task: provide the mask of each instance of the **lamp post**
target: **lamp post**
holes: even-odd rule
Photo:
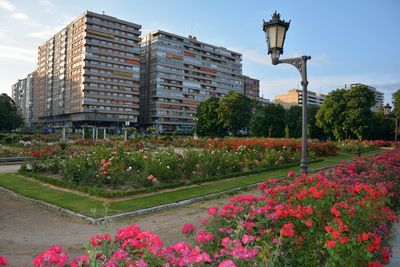
[[[303,56],[295,58],[279,59],[280,55],[283,54],[283,47],[287,30],[288,30],[290,23],[280,19],[280,14],[275,11],[273,15],[271,20],[267,22],[263,21],[263,30],[266,35],[266,39],[268,46],[268,54],[271,54],[272,64],[275,65],[279,64],[284,63],[290,64],[298,69],[301,75],[302,81],[301,80],[302,90],[302,142],[301,161],[300,166],[301,172],[306,174],[308,170],[307,126],[307,87],[308,83],[307,78],[307,60],[311,60],[311,56]]]
[[[393,118],[395,121],[395,127],[394,132],[395,136],[394,137],[395,145],[397,148],[397,134],[398,124],[398,120],[397,116],[394,118]],[[393,108],[387,103],[384,107],[384,115],[389,116],[391,112],[391,108]]]

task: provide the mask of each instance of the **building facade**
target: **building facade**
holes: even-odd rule
[[[17,110],[23,119],[25,125],[28,129],[32,130],[33,124],[35,119],[34,116],[35,112],[34,101],[34,92],[36,91],[35,86],[36,86],[37,72],[35,71],[29,74],[28,74],[26,78],[19,80],[16,84],[12,85],[12,97],[16,105]]]
[[[118,126],[127,121],[134,123],[138,122],[139,109],[140,43],[141,25],[125,21],[106,15],[87,11],[39,47],[38,52],[38,87],[36,96],[37,106],[37,115],[40,121],[48,125],[64,125],[77,126],[101,122],[105,126]]]
[[[276,95],[275,98],[275,104],[280,104],[286,108],[286,109],[292,107],[290,106],[298,105],[302,105],[303,101],[302,100],[302,90],[296,89],[290,89],[287,94]],[[307,104],[309,105],[313,104],[316,105],[321,106],[326,97],[326,95],[309,91],[307,91]]]
[[[144,127],[153,126],[160,132],[171,132],[190,133],[195,125],[194,117],[199,103],[206,100],[211,96],[222,97],[233,91],[243,94],[242,58],[241,54],[227,49],[198,41],[194,36],[184,37],[163,31],[158,30],[143,37],[142,44],[141,87],[140,86],[141,100],[140,106],[141,110],[140,122]]]
[[[366,87],[374,92],[375,98],[375,105],[370,109],[373,111],[377,111],[383,108],[384,104],[384,93],[383,93],[379,91],[374,87],[369,86],[361,83],[352,83],[354,84],[350,84],[350,88],[365,87]]]
[[[251,99],[255,100],[259,100],[260,98],[259,93],[260,95],[260,81],[257,79],[252,78],[244,75],[243,77],[244,81],[244,95],[245,95]]]

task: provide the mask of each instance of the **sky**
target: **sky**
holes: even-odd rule
[[[400,86],[400,1],[396,0],[301,0],[196,0],[46,0],[0,0],[0,93],[11,94],[11,86],[36,68],[37,62],[37,47],[43,43],[77,17],[87,10],[112,16],[142,25],[142,34],[160,29],[184,36],[193,35],[200,41],[227,48],[243,54],[243,74],[260,80],[260,95],[273,100],[275,95],[284,93],[293,88],[301,89],[299,72],[289,64],[272,65],[270,57],[267,53],[265,35],[262,29],[262,20],[269,20],[274,11],[280,12],[282,20],[292,20],[286,36],[283,58],[311,55],[312,59],[307,64],[309,90],[319,93],[327,93],[338,88],[342,88],[352,83],[363,83],[374,87],[385,94],[385,103],[391,103],[392,95]]]

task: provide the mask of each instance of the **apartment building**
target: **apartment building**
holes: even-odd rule
[[[142,53],[141,84],[140,90],[141,94],[141,112],[140,121],[143,126],[155,126],[158,132],[171,132],[190,133],[195,125],[194,117],[199,103],[206,100],[211,96],[222,97],[232,91],[243,94],[242,57],[240,53],[202,42],[191,36],[185,37],[159,30],[142,37]]]
[[[373,91],[375,95],[375,105],[370,109],[373,111],[377,111],[383,107],[384,103],[384,93],[383,93],[379,91],[374,87],[360,83],[352,83],[354,84],[350,84],[350,88],[365,87]]]
[[[286,109],[292,107],[290,106],[298,105],[302,105],[303,101],[302,100],[302,90],[296,89],[290,89],[287,94],[283,94],[277,95],[275,97],[275,104],[279,104],[283,105]],[[315,105],[321,106],[326,96],[325,94],[316,93],[311,91],[307,91],[307,101],[308,105],[314,104]]]
[[[260,100],[260,95],[259,97],[260,91],[260,81],[257,79],[252,78],[248,76],[243,75],[244,83],[244,95],[245,95],[251,99],[256,100]]]
[[[15,103],[18,112],[24,120],[25,127],[31,130],[34,122],[34,112],[35,114],[34,105],[34,96],[37,74],[36,70],[33,72],[28,74],[25,78],[18,80],[19,81],[12,86],[12,97]]]
[[[108,127],[121,125],[127,121],[137,124],[139,113],[140,40],[140,25],[122,20],[106,15],[87,11],[68,25],[39,47],[38,52],[38,67],[37,112],[39,119],[47,125],[65,125],[77,127],[81,125],[99,123]]]

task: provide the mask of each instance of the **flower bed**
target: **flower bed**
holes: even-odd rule
[[[278,167],[285,164],[298,163],[300,159],[299,151],[294,151],[289,148],[278,151],[271,149],[264,149],[260,151],[242,146],[235,151],[219,149],[186,150],[181,153],[176,153],[172,150],[149,152],[143,150],[127,149],[126,145],[113,147],[101,146],[90,152],[84,153],[70,150],[62,154],[59,149],[49,151],[42,149],[33,151],[34,161],[29,165],[22,166],[20,172],[27,173],[54,175],[70,185],[104,187],[114,190],[127,190],[157,187],[165,188],[170,185],[182,185],[186,183],[196,183],[225,177],[240,173],[258,172],[270,168]],[[311,160],[316,158],[310,155]]]
[[[347,140],[345,141],[337,142],[337,147],[342,151],[350,153],[360,153],[375,149],[379,147],[390,147],[394,145],[395,144],[391,141],[377,140],[361,140],[363,141],[357,140]]]
[[[286,148],[290,148],[293,150],[301,150],[301,140],[291,139],[260,138],[224,138],[222,139],[212,139],[208,140],[207,145],[209,147],[231,149],[235,150],[242,146],[259,149],[272,149],[281,150]],[[336,156],[336,146],[333,142],[329,142],[309,141],[308,144],[309,151],[314,153],[318,156]]]
[[[210,207],[206,218],[202,219],[200,228],[193,225],[184,225],[182,232],[187,238],[187,242],[179,242],[165,248],[162,242],[156,234],[142,230],[134,224],[119,230],[114,238],[107,234],[101,234],[91,238],[86,248],[87,254],[72,260],[69,266],[243,266],[380,266],[389,262],[391,250],[387,243],[390,233],[390,228],[397,219],[395,213],[399,206],[400,149],[366,159],[358,159],[348,163],[343,163],[327,172],[306,176],[288,172],[288,179],[281,180],[271,179],[259,185],[260,194],[236,196],[221,208]],[[34,266],[64,266],[68,260],[68,256],[60,246],[54,246],[37,256],[34,262]]]

